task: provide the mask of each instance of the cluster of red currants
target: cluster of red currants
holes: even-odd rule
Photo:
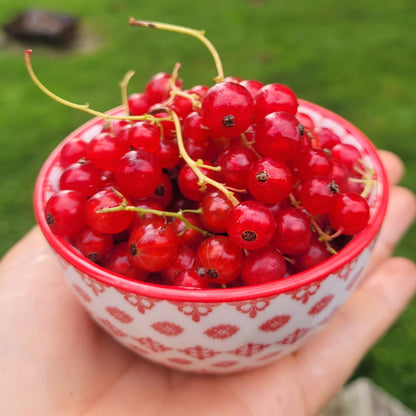
[[[372,180],[357,148],[341,141],[340,137],[328,128],[315,126],[308,114],[299,111],[297,97],[289,87],[281,84],[262,84],[257,81],[228,77],[210,87],[199,85],[185,91],[175,72],[155,74],[146,85],[144,92],[128,95],[128,116],[104,120],[101,132],[88,141],[78,137],[67,142],[61,150],[59,162],[63,170],[59,182],[60,190],[48,200],[45,209],[46,219],[54,233],[65,238],[91,261],[125,277],[160,284],[195,288],[230,287],[263,283],[285,278],[319,264],[337,252],[368,224],[370,214],[366,197]]]

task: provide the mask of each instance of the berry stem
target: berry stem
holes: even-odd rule
[[[188,229],[192,229],[202,234],[206,237],[213,235],[211,233],[196,226],[189,221],[187,219],[184,215],[186,213],[192,213],[201,214],[203,210],[180,210],[177,212],[163,211],[154,209],[146,208],[142,208],[134,206],[128,205],[123,202],[123,203],[118,206],[114,207],[104,208],[97,211],[97,213],[105,213],[123,211],[131,211],[136,212],[141,215],[145,215],[147,213],[156,215],[162,217],[170,217],[174,218],[179,219],[185,223],[185,227],[184,232]]]
[[[157,29],[179,33],[185,34],[196,38],[199,40],[207,47],[213,58],[216,66],[217,72],[217,76],[213,79],[217,82],[220,82],[224,80],[224,73],[222,64],[221,60],[217,51],[213,45],[205,36],[205,31],[203,31],[192,29],[182,26],[174,25],[151,21],[137,20],[132,17],[129,20],[129,25],[134,26],[148,28]]]
[[[120,85],[121,93],[122,104],[125,110],[126,114],[129,114],[128,98],[127,89],[128,84],[131,79],[135,74],[135,72],[131,70],[127,72],[127,73],[122,80],[119,85]]]
[[[176,113],[168,108],[169,113],[171,116],[174,122],[177,135],[177,143],[180,155],[193,171],[198,178],[199,179],[198,183],[202,186],[209,184],[211,185],[223,193],[231,202],[235,206],[239,204],[239,202],[232,191],[228,190],[226,186],[210,178],[201,172],[200,167],[208,168],[212,170],[218,170],[218,169],[211,167],[203,165],[201,160],[194,161],[188,154],[185,148],[182,135],[180,121]]]
[[[71,108],[85,112],[94,116],[102,118],[105,120],[113,119],[120,120],[125,120],[134,121],[143,120],[158,124],[162,121],[168,120],[166,121],[172,120],[169,118],[158,118],[154,117],[150,114],[146,114],[141,116],[135,116],[123,115],[119,116],[111,115],[101,112],[95,110],[89,107],[89,103],[81,105],[71,102],[58,96],[51,91],[43,85],[34,73],[31,61],[31,56],[32,50],[25,50],[25,60],[27,69],[30,76],[35,85],[44,93],[51,98],[59,103]]]

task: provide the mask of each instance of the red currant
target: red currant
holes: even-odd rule
[[[201,106],[201,112],[204,124],[208,127],[215,136],[234,137],[244,132],[253,123],[254,109],[254,102],[250,93],[246,88],[239,84],[234,82],[223,82],[216,84],[209,89],[202,99]]]
[[[272,239],[275,229],[275,220],[270,210],[263,204],[254,200],[247,200],[239,204],[230,211],[228,217],[227,231],[230,238],[234,243],[240,247],[247,249],[258,249],[268,244]]]

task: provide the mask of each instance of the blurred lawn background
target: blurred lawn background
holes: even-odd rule
[[[54,0],[3,0],[0,10],[0,23],[4,24],[25,8],[32,7],[69,13],[80,18],[80,40],[73,50],[57,51],[34,45],[32,57],[34,68],[40,79],[58,95],[81,104],[89,102],[92,108],[103,111],[120,104],[119,82],[128,70],[133,69],[136,73],[129,86],[129,92],[141,90],[150,76],[159,71],[170,72],[177,61],[182,63],[180,74],[187,87],[197,84],[210,84],[216,72],[208,51],[196,40],[179,34],[128,27],[128,16],[177,24],[204,30],[221,55],[226,74],[265,82],[280,82],[291,86],[300,97],[329,108],[352,122],[369,136],[378,147],[392,150],[402,157],[408,169],[402,184],[415,190],[416,170],[416,68],[416,2],[412,0],[378,1],[320,0],[291,2],[259,0],[164,1],[102,0],[73,0],[59,3]],[[63,107],[44,95],[34,86],[25,69],[23,52],[25,47],[11,43],[1,35],[0,44],[0,181],[1,187],[0,210],[0,256],[34,224],[31,202],[34,181],[44,159],[59,141],[80,124],[88,120],[88,115]],[[416,300],[399,320],[368,354],[354,376],[365,375],[416,411]],[[416,259],[416,229],[414,226],[397,249],[397,254]]]

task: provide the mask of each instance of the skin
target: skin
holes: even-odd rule
[[[0,264],[0,375],[0,413],[4,416],[12,415],[99,416],[114,415],[194,415],[196,408],[199,415],[279,415],[304,416],[316,415],[345,383],[366,352],[396,319],[411,299],[416,289],[416,267],[410,260],[391,256],[392,251],[413,221],[416,210],[415,198],[410,191],[397,185],[403,173],[403,164],[393,153],[381,152],[392,186],[387,217],[363,282],[325,328],[298,351],[262,368],[238,374],[221,376],[205,376],[182,373],[164,368],[135,356],[111,339],[94,324],[67,287],[57,262],[52,256],[37,226],[7,253]]]

